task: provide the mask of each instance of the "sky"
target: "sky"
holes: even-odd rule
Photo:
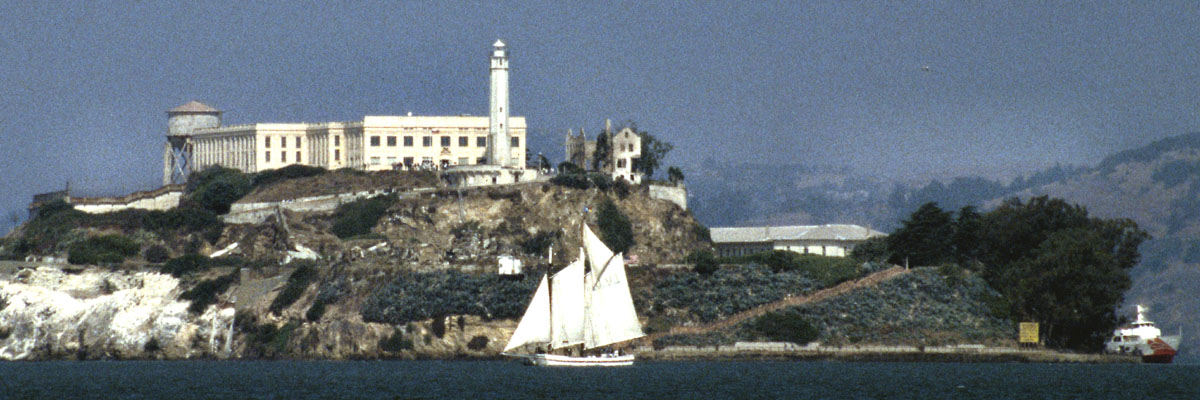
[[[488,50],[498,37],[511,47],[511,111],[528,119],[530,147],[554,160],[563,159],[563,138],[568,128],[596,133],[607,119],[630,122],[676,147],[664,164],[684,166],[741,162],[840,165],[887,179],[930,179],[974,174],[1005,178],[1058,164],[1094,164],[1110,153],[1200,129],[1200,2],[926,2],[922,1],[744,2],[477,2],[423,1],[388,2],[0,1],[0,172],[0,233],[8,230],[13,212],[23,217],[32,194],[62,189],[69,181],[75,195],[111,195],[160,186],[167,110],[195,99],[225,111],[224,123],[357,121],[365,115],[484,115],[487,106]]]

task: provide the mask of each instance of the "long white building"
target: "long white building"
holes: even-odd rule
[[[366,170],[416,169],[446,169],[460,166],[493,165],[509,168],[522,168],[526,162],[526,121],[524,117],[509,116],[507,47],[498,40],[489,56],[491,80],[489,95],[490,110],[487,116],[365,116],[362,121],[314,123],[262,123],[222,126],[222,111],[196,101],[190,102],[168,111],[168,132],[164,155],[164,184],[183,183],[189,173],[211,166],[220,165],[250,173],[298,164],[336,169],[345,167]]]
[[[849,255],[857,244],[874,237],[887,236],[882,232],[856,225],[840,224],[829,224],[825,225],[742,227],[716,227],[710,229],[710,236],[718,255],[723,257],[747,255],[772,250],[784,250],[804,254],[811,254],[842,257]]]

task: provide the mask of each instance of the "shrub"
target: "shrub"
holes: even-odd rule
[[[70,246],[68,253],[68,262],[75,264],[107,264],[120,263],[127,257],[138,254],[139,247],[137,243],[125,236],[116,234],[91,237]]]
[[[489,342],[488,337],[481,335],[477,335],[470,340],[467,345],[468,349],[475,351],[480,351],[485,350]]]
[[[252,184],[255,187],[263,186],[282,181],[299,178],[321,175],[329,172],[325,168],[319,167],[296,164],[292,164],[282,168],[263,171],[253,175]]]
[[[378,221],[396,201],[396,196],[378,196],[373,198],[359,200],[338,206],[333,216],[334,221],[331,231],[340,238],[344,239],[361,235],[369,234]]]
[[[632,229],[632,225],[628,217],[619,210],[612,200],[605,196],[602,199],[597,211],[597,222],[599,226],[599,235],[602,241],[615,253],[622,253],[626,251],[634,245],[634,241]]]
[[[216,279],[206,280],[201,282],[191,289],[181,294],[179,298],[192,301],[187,310],[194,314],[201,314],[212,304],[216,302],[218,296],[226,291],[231,284],[235,283],[238,279],[238,271],[234,272]]]
[[[152,337],[143,345],[143,350],[148,353],[152,353],[161,350],[161,346],[156,337]]]
[[[206,269],[210,266],[210,258],[194,253],[189,253],[179,257],[168,260],[161,268],[161,272],[170,274],[176,277],[180,277],[186,274],[202,271]]]
[[[791,272],[773,273],[764,266],[752,264],[741,266],[729,266],[719,269],[707,277],[691,271],[676,272],[660,280],[649,293],[635,291],[635,302],[643,304],[638,310],[645,310],[648,317],[674,309],[686,310],[703,322],[714,321],[760,305],[779,300],[790,294],[804,294],[816,288],[815,282],[797,273]]]
[[[718,261],[722,264],[744,264],[755,263],[765,265],[775,272],[798,272],[813,280],[817,281],[823,287],[829,287],[848,280],[855,279],[864,275],[864,271],[858,261],[850,258],[842,257],[834,257],[805,254],[801,254],[784,250],[775,250],[743,256],[722,258]]]
[[[436,337],[440,339],[444,337],[446,330],[445,317],[435,317],[431,324],[431,330]]]
[[[486,318],[515,318],[523,314],[540,278],[526,277],[520,280],[500,279],[493,275],[470,275],[453,269],[426,273],[402,273],[367,298],[363,305],[362,314],[365,321],[395,324],[402,324],[450,315],[474,315]]]
[[[803,317],[793,312],[770,312],[759,317],[749,326],[753,331],[774,341],[791,342],[802,346],[818,338],[819,331]]]
[[[543,231],[523,241],[521,244],[522,251],[526,254],[531,255],[543,255],[553,243],[559,232],[557,231]]]
[[[705,250],[692,251],[685,259],[685,263],[693,264],[693,271],[702,275],[709,275],[716,271],[719,267],[715,257],[711,251]]]
[[[411,339],[398,329],[394,329],[392,334],[378,343],[381,350],[394,353],[413,349],[414,345]]]
[[[307,289],[310,284],[317,276],[318,271],[314,264],[307,262],[294,262],[299,265],[289,277],[286,285],[283,290],[279,293],[269,306],[269,310],[278,315],[285,308],[291,305],[300,298]]]
[[[170,258],[169,251],[164,246],[158,245],[152,245],[143,252],[143,255],[147,262],[154,263],[162,263],[168,261]]]
[[[187,186],[188,198],[203,208],[218,214],[224,214],[229,211],[230,205],[250,192],[253,188],[251,177],[235,169],[213,166],[193,174],[189,177]]]

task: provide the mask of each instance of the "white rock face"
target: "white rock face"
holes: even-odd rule
[[[0,281],[0,296],[6,305],[0,312],[0,334],[0,338],[0,359],[12,360],[54,358],[68,358],[80,354],[91,357],[135,358],[148,356],[145,345],[152,339],[156,339],[163,356],[170,358],[187,358],[202,350],[191,348],[195,334],[207,334],[213,318],[221,319],[217,325],[228,325],[227,318],[212,307],[199,317],[188,315],[189,301],[177,301],[179,281],[170,275],[148,272],[114,272],[90,270],[70,275],[57,268],[41,267],[35,270],[23,270],[13,281]]]

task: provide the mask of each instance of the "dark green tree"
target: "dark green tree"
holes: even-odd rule
[[[659,140],[652,135],[646,132],[638,132],[641,139],[641,157],[634,159],[634,169],[643,173],[646,178],[651,178],[660,165],[663,160],[674,147],[670,143]]]
[[[684,175],[681,169],[677,167],[673,166],[667,169],[668,179],[671,183],[677,185],[684,180]]]
[[[950,213],[942,210],[933,201],[924,204],[907,219],[903,223],[902,227],[889,236],[887,240],[888,246],[892,253],[890,262],[901,265],[926,266],[937,265],[954,261],[953,240],[955,231],[954,222]]]
[[[600,134],[597,137],[592,160],[592,170],[598,171],[611,165],[612,150],[611,133],[607,130],[602,130]]]
[[[597,209],[597,222],[599,229],[599,235],[602,241],[615,253],[622,253],[628,250],[634,243],[632,225],[628,217],[619,210],[612,200],[607,197],[603,197]]]
[[[953,244],[956,261],[962,266],[967,267],[977,263],[980,255],[979,250],[979,242],[982,229],[982,217],[975,207],[971,206],[964,206],[957,214],[955,222],[955,230],[953,238]]]
[[[878,236],[866,240],[854,246],[850,254],[853,259],[863,262],[886,262],[891,258],[892,254],[888,247],[887,237],[882,236]]]
[[[202,207],[218,214],[224,214],[229,211],[230,205],[250,192],[253,188],[250,176],[235,169],[213,166],[193,174],[189,177],[187,187],[187,199],[194,202]]]
[[[1099,349],[1105,337],[1119,322],[1114,312],[1131,283],[1128,272],[1139,260],[1137,247],[1150,236],[1128,219],[1105,220],[1089,217],[1085,208],[1044,196],[1030,199],[1026,202],[1016,199],[1009,199],[996,209],[982,216],[979,244],[979,254],[984,266],[983,275],[990,285],[1004,295],[1013,317],[1021,321],[1036,321],[1043,325],[1043,339],[1053,347],[1093,351]]]

